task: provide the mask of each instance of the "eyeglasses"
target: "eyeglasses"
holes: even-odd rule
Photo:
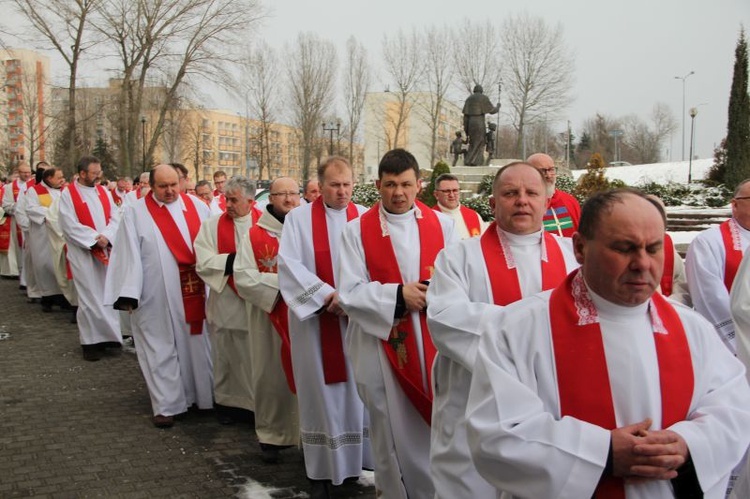
[[[556,173],[557,168],[555,167],[552,167],[548,168],[539,168],[538,170],[543,174],[552,174]]]
[[[437,189],[434,191],[438,192],[442,192],[448,194],[457,194],[461,191],[458,189]]]
[[[743,200],[750,199],[750,196],[742,196],[740,197],[735,197],[732,199],[737,200]]]
[[[296,197],[300,196],[300,192],[294,192],[290,191],[288,192],[282,192],[270,193],[270,196],[281,197]]]

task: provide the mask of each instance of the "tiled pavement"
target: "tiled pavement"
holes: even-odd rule
[[[256,436],[249,424],[220,426],[212,411],[188,412],[171,429],[159,430],[152,426],[149,397],[132,348],[111,354],[97,362],[86,362],[82,358],[75,325],[69,323],[69,312],[42,313],[39,305],[29,304],[18,288],[18,280],[0,279],[0,466],[0,497],[39,497],[62,498],[104,497],[110,498],[173,497],[217,498],[221,497],[276,498],[309,497],[301,451],[293,449],[283,451],[281,464],[269,465],[262,463]],[[334,498],[374,497],[374,487],[355,483],[334,489]]]

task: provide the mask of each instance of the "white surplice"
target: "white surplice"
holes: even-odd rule
[[[54,263],[46,221],[50,207],[42,205],[36,190],[32,188],[25,195],[26,213],[29,220],[29,235],[27,243],[27,250],[32,256],[33,264],[32,269],[34,274],[36,285],[41,296],[50,296],[62,294],[54,272]],[[48,191],[52,202],[60,198],[61,191],[44,184]]]
[[[29,250],[29,233],[31,224],[27,212],[28,197],[27,194],[34,189],[28,188],[25,193],[19,195],[16,205],[14,209],[16,223],[21,228],[23,241],[21,255],[23,261],[20,271],[20,284],[27,287],[26,292],[28,298],[37,299],[42,296],[40,289],[37,283],[34,268],[33,252]]]
[[[23,256],[22,249],[17,236],[15,215],[16,201],[13,195],[13,181],[5,185],[2,201],[2,206],[6,217],[11,217],[10,247],[7,254],[6,269],[8,273],[2,275],[15,276],[20,276],[23,264]],[[18,198],[20,199],[29,187],[28,182],[22,182],[17,179],[19,190]],[[25,280],[20,282],[25,286]]]
[[[268,315],[274,308],[280,297],[278,274],[259,271],[247,230],[239,246],[234,273],[235,282],[239,294],[245,300],[252,344],[251,356],[252,374],[252,382],[255,400],[255,430],[260,442],[264,444],[281,445],[299,445],[299,415],[296,395],[289,389],[281,361],[281,339],[271,322]],[[275,238],[281,238],[283,224],[265,209],[257,223],[258,228],[262,228]]]
[[[59,209],[61,197],[58,197],[50,206],[47,214],[46,223],[48,230],[48,234],[55,278],[59,288],[65,297],[72,306],[78,306],[78,298],[73,278],[68,279],[68,266],[66,252],[66,243],[59,222]]]
[[[77,320],[81,345],[86,345],[104,342],[122,342],[118,313],[109,305],[104,304],[104,288],[108,269],[103,263],[92,255],[90,248],[96,244],[96,238],[99,233],[105,236],[113,246],[120,219],[120,211],[113,201],[109,192],[105,190],[110,203],[110,222],[106,223],[103,206],[99,198],[98,191],[95,187],[88,187],[77,183],[76,187],[80,194],[83,202],[87,205],[96,229],[83,225],[78,219],[70,194],[70,188],[65,189],[61,194],[59,208],[59,224],[67,245],[67,256],[73,276],[79,303],[77,314]]]
[[[106,303],[112,305],[120,298],[136,299],[138,306],[132,313],[131,322],[138,360],[149,390],[153,413],[168,416],[183,413],[194,403],[201,409],[212,408],[212,374],[210,345],[205,323],[201,334],[190,334],[190,328],[185,319],[178,265],[143,199],[125,208],[111,259],[105,295]],[[185,206],[181,199],[166,205],[185,241],[192,247],[183,210]],[[208,217],[208,208],[202,203],[194,203],[201,221]]]
[[[746,367],[746,378],[750,383],[750,258],[746,252],[738,271],[730,295],[731,310],[736,336],[736,351],[737,357]],[[744,499],[750,496],[750,459],[745,459],[745,469],[741,473],[732,492],[731,499]]]
[[[466,412],[469,444],[475,465],[480,474],[508,497],[545,498],[591,498],[605,468],[610,446],[610,431],[572,417],[561,418],[550,328],[549,296],[548,290],[505,307],[499,322],[483,325]],[[690,350],[695,383],[687,418],[668,427],[686,441],[705,499],[723,499],[731,470],[741,458],[750,441],[750,393],[743,367],[723,345],[711,326],[700,314],[676,303],[675,308],[683,324]],[[599,316],[616,424],[620,428],[651,417],[653,430],[661,429],[662,407],[658,363],[653,334],[670,334],[654,330],[649,314],[650,301],[635,307],[617,306],[591,293],[594,309],[586,309],[586,317]],[[650,481],[626,483],[626,499],[657,499],[673,497],[671,482]]]
[[[726,258],[726,252],[719,226],[714,226],[702,232],[695,237],[688,248],[685,261],[686,271],[690,294],[694,308],[711,322],[716,330],[731,352],[735,353],[735,333],[730,310],[729,292],[724,283],[724,274]],[[742,251],[745,252],[750,242],[750,231],[746,230],[737,224],[740,235]]]
[[[432,498],[435,492],[430,475],[429,462],[430,428],[403,391],[387,358],[382,342],[389,338],[393,326],[398,283],[383,284],[371,281],[366,264],[359,219],[347,225],[342,236],[342,244],[337,277],[339,284],[341,305],[349,316],[346,347],[353,367],[359,393],[369,412],[375,467],[376,488],[385,498]],[[403,282],[407,283],[420,281],[420,240],[416,217],[421,215],[420,209],[412,208],[408,213],[396,215],[382,211]],[[425,363],[419,312],[410,312],[410,319],[415,335],[424,386],[428,390],[428,371],[433,368]],[[435,211],[439,219],[445,248],[458,241],[451,218]]]
[[[438,351],[434,371],[434,394],[430,459],[436,497],[448,499],[478,499],[495,497],[495,489],[479,475],[472,463],[466,435],[465,412],[480,332],[484,324],[498,324],[503,306],[495,306],[480,239],[473,238],[447,248],[439,256],[435,265],[435,272],[428,291],[428,323],[432,337]],[[542,290],[541,262],[542,258],[542,230],[528,235],[516,235],[505,232],[516,268],[522,295],[529,296]],[[553,235],[558,243],[568,272],[578,267],[573,251],[571,240]],[[488,230],[496,232],[496,225],[492,224]]]
[[[255,411],[252,379],[252,344],[247,317],[245,303],[229,285],[229,275],[225,275],[228,253],[220,253],[218,249],[218,223],[221,215],[213,215],[203,223],[195,241],[196,263],[196,271],[201,278],[210,288],[206,304],[207,321],[211,346],[214,382],[214,400],[218,404]],[[239,240],[247,234],[252,224],[252,216],[248,215],[233,219],[235,247],[239,248]]]
[[[363,468],[372,469],[366,410],[358,394],[350,362],[346,359],[347,382],[324,384],[319,320],[317,314],[324,303],[325,297],[334,292],[335,288],[325,283],[316,275],[312,228],[312,204],[306,204],[291,210],[286,217],[278,255],[280,291],[289,308],[289,323],[293,369],[296,383],[300,417],[300,427],[307,477],[318,480],[331,480],[334,485],[340,485],[346,477],[358,477]],[[325,207],[329,243],[333,269],[337,269],[341,232],[347,222],[346,209],[338,210]],[[342,339],[347,326],[346,318],[340,318]],[[360,214],[367,210],[363,207],[357,206]]]

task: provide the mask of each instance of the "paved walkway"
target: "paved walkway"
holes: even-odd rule
[[[106,356],[96,363],[82,360],[76,326],[69,323],[69,312],[42,313],[39,305],[29,304],[18,288],[18,280],[0,279],[0,477],[0,497],[106,498],[176,497],[217,498],[221,497],[270,498],[309,497],[301,451],[294,449],[282,451],[282,463],[271,465],[262,463],[256,435],[248,424],[225,426],[219,425],[212,411],[188,412],[171,429],[159,430],[152,426],[149,397],[133,350],[129,349]],[[335,488],[335,498],[374,497],[374,488],[369,484],[356,483]]]

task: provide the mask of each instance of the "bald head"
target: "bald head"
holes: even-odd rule
[[[168,204],[176,201],[179,194],[179,174],[171,165],[165,164],[159,164],[151,170],[149,182],[154,198],[160,202]]]
[[[527,158],[526,163],[529,164],[537,169],[543,174],[547,187],[547,193],[549,197],[554,193],[556,178],[556,169],[554,160],[549,155],[542,153],[535,153]]]

